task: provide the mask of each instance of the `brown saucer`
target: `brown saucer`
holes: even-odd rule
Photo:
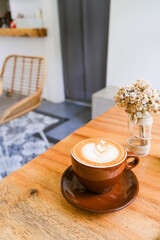
[[[61,190],[63,195],[65,199],[73,205],[81,209],[93,212],[97,212],[101,213],[106,212],[110,212],[117,211],[127,206],[132,202],[133,202],[137,195],[138,194],[139,186],[137,178],[131,170],[125,170],[122,175],[118,183],[114,186],[112,190],[108,193],[95,194],[88,191],[80,184],[73,170],[72,165],[65,170],[65,171],[62,176],[61,181]]]

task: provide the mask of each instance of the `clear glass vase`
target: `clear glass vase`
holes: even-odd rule
[[[128,122],[129,133],[127,141],[127,150],[135,153],[139,156],[144,156],[148,155],[150,149],[151,141],[151,133],[153,120],[152,116],[149,115],[149,116],[143,118],[140,122],[136,123],[130,120]]]

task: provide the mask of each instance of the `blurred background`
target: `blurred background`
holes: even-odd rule
[[[8,150],[8,155],[14,159],[16,168],[26,163],[55,143],[67,136],[93,118],[104,112],[115,105],[113,97],[119,86],[123,85],[127,85],[139,79],[144,79],[153,85],[153,87],[160,89],[160,33],[159,29],[160,23],[160,0],[52,0],[0,0],[0,69],[2,69],[3,64],[7,56],[14,55],[4,73],[1,73],[0,90],[2,82],[5,88],[5,81],[10,81],[11,90],[3,88],[7,100],[0,96],[0,115],[3,116],[5,108],[14,105],[14,109],[16,109],[15,100],[13,102],[13,92],[21,97],[18,100],[32,94],[30,89],[35,89],[38,97],[32,101],[32,106],[28,109],[23,104],[23,113],[17,112],[19,110],[14,110],[5,121],[1,121],[0,125],[4,126],[0,147],[2,157]],[[12,130],[22,126],[18,131],[26,133],[25,137],[22,138],[18,145],[12,144],[8,145],[10,150],[5,149],[5,136],[9,136],[13,139],[13,134],[10,125],[11,118],[14,122]],[[43,141],[37,140],[35,136],[36,130],[30,126],[32,117],[37,118],[39,123],[39,131],[44,130],[47,140],[42,133]],[[39,115],[33,112],[23,117],[24,114],[38,107]],[[34,78],[38,79],[33,88],[31,88],[31,83]],[[9,173],[2,171],[2,177]],[[40,71],[40,66],[45,68]],[[19,120],[17,116],[22,116]],[[12,172],[15,167],[10,170]],[[41,99],[42,89],[43,94]]]
[[[160,88],[160,81],[158,80],[160,73],[160,69],[159,65],[160,59],[160,35],[159,31],[160,17],[159,13],[160,3],[158,0],[120,0],[122,1],[114,0],[66,0],[0,0],[0,24],[1,28],[10,27],[11,20],[14,20],[16,28],[47,28],[47,36],[38,38],[26,37],[0,37],[0,68],[5,58],[5,57],[11,54],[16,54],[46,57],[48,62],[47,73],[43,97],[48,100],[57,103],[62,102],[66,99],[70,99],[90,103],[92,94],[97,91],[107,86],[118,86],[127,84],[139,78],[144,79],[152,83],[155,87]]]

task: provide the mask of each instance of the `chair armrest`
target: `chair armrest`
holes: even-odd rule
[[[42,94],[42,90],[40,89],[34,93],[34,94],[23,99],[16,103],[12,106],[6,110],[1,118],[1,121],[4,123],[10,120],[20,116],[36,108],[40,105],[42,98],[41,99]]]

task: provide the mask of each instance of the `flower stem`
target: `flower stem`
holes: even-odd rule
[[[145,126],[143,125],[139,125],[139,135],[141,138],[145,138]],[[145,145],[145,139],[141,139],[140,144],[141,146]]]

